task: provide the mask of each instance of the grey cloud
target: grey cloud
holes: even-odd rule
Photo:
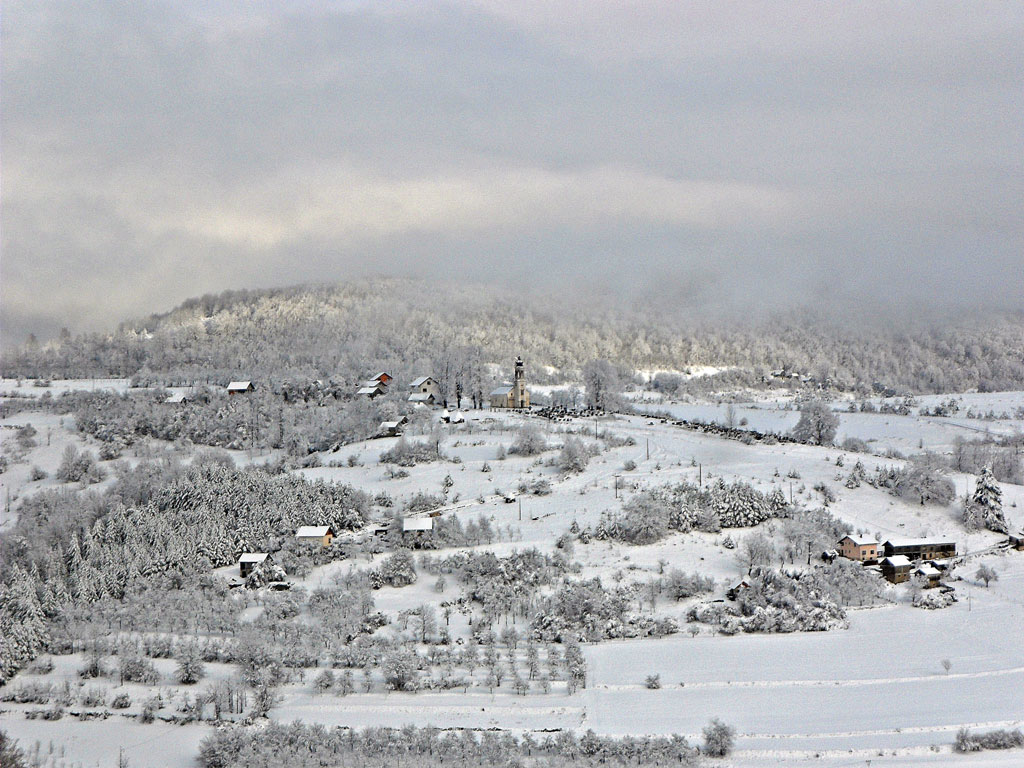
[[[1010,3],[967,7],[951,3],[824,7],[817,3],[755,4],[592,4],[582,18],[576,4],[410,4],[58,3],[6,3],[4,37],[2,316],[5,342],[60,328],[100,329],[210,290],[336,279],[372,273],[461,275],[484,282],[509,273],[526,288],[555,283],[657,304],[704,309],[857,301],[976,307],[1024,307],[1021,128],[1024,87],[1024,11]]]

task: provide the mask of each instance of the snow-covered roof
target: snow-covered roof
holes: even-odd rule
[[[329,533],[333,533],[332,529],[328,526],[324,525],[325,526],[302,526],[297,529],[296,534],[296,538],[322,538]]]
[[[269,557],[269,553],[243,553],[239,559],[239,563],[262,563]]]
[[[378,393],[383,391],[383,387],[378,384],[371,386],[366,386],[362,387],[358,390],[357,394],[364,395],[369,395]]]
[[[381,371],[374,375],[370,380],[373,381],[379,381],[383,378],[391,378],[391,376],[385,372]]]
[[[379,430],[389,430],[396,429],[406,422],[402,420],[397,420],[395,421],[385,421],[380,423]]]
[[[408,400],[409,402],[418,403],[430,402],[435,397],[430,393],[414,393],[409,396]]]
[[[911,561],[906,556],[900,555],[890,556],[881,561],[888,564],[893,567],[908,567],[912,565]]]
[[[226,389],[229,391],[244,391],[253,387],[251,380],[245,380],[243,381],[230,381]]]
[[[878,543],[874,539],[850,535],[846,535],[839,541],[849,540],[856,546],[878,545]]]
[[[430,531],[433,527],[433,518],[426,517],[418,518],[403,518],[403,531]]]
[[[917,547],[946,545],[955,545],[955,542],[949,539],[941,538],[918,538],[916,539],[895,539],[886,541],[885,544],[894,547]]]
[[[929,564],[925,564],[913,570],[915,574],[920,574],[929,578],[941,576],[941,571]]]
[[[423,385],[432,380],[432,376],[422,376],[415,379],[411,382],[410,387],[415,388],[419,387]]]
[[[465,415],[460,411],[456,411],[451,417],[451,421],[455,423],[460,423],[465,421]]]
[[[185,393],[179,393],[174,393],[167,397],[164,402],[170,404],[178,404],[182,403],[187,402],[187,397]]]
[[[512,385],[507,385],[495,389],[491,391],[490,395],[493,396],[508,395],[513,389]]]

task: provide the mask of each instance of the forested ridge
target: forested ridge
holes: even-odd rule
[[[330,380],[350,384],[381,368],[402,376],[428,372],[455,349],[479,362],[506,366],[518,354],[529,360],[531,381],[560,381],[573,376],[588,360],[607,359],[624,369],[664,368],[678,370],[701,365],[744,368],[749,374],[736,383],[755,384],[770,370],[787,369],[845,389],[870,388],[875,382],[920,393],[1024,388],[1024,316],[1017,314],[890,321],[861,314],[857,319],[804,310],[745,320],[699,320],[671,311],[529,296],[482,286],[446,286],[411,280],[376,279],[338,285],[227,292],[189,300],[168,313],[125,323],[113,334],[65,334],[51,343],[30,342],[4,351],[2,362],[4,376],[33,378],[130,377],[157,384],[225,383],[234,377],[254,378],[274,386],[286,381]]]

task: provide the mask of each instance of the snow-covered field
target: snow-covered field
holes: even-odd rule
[[[309,679],[284,687],[270,717],[287,723],[296,719],[328,725],[419,725],[526,730],[571,728],[610,734],[681,733],[696,738],[709,719],[718,716],[738,729],[737,752],[722,765],[960,765],[964,759],[948,748],[958,728],[1020,727],[1024,718],[1024,552],[974,555],[962,569],[956,605],[933,613],[909,607],[905,588],[896,589],[896,604],[851,611],[850,629],[819,633],[725,636],[680,634],[663,639],[613,641],[586,646],[589,685],[571,696],[557,683],[547,695],[535,689],[525,696],[474,688],[444,692],[316,694]],[[562,427],[582,430],[583,436],[607,429],[634,442],[599,454],[583,474],[563,479],[549,463],[553,450],[540,457],[498,457],[524,419],[516,414],[469,413],[469,424],[452,428],[442,447],[452,461],[413,466],[406,477],[391,479],[378,457],[395,439],[368,441],[320,456],[325,466],[300,471],[308,478],[350,483],[373,493],[385,491],[398,502],[416,492],[439,493],[450,474],[450,510],[465,522],[484,515],[500,533],[497,544],[477,547],[501,552],[532,546],[548,551],[573,522],[591,526],[636,489],[681,480],[743,479],[766,491],[776,485],[811,506],[821,504],[813,484],[825,482],[839,494],[830,511],[859,530],[882,536],[953,535],[964,553],[986,550],[1002,538],[990,532],[965,534],[952,508],[914,505],[867,486],[847,490],[841,480],[858,457],[870,471],[893,460],[801,445],[747,445],[640,416],[556,424],[534,420],[554,450],[563,440]],[[43,765],[109,765],[123,746],[133,768],[190,765],[207,726],[142,725],[117,715],[90,722],[26,720],[20,706],[3,704],[2,727],[29,749],[38,741],[44,754],[52,740],[59,753]],[[717,599],[743,570],[719,533],[676,533],[656,544],[639,548],[604,541],[575,545],[583,576],[644,582],[666,561],[670,566],[715,577]],[[1024,428],[1020,419],[995,422],[840,412],[840,440],[851,435],[867,441],[876,455],[891,447],[907,454],[923,447],[941,451],[974,428],[1011,431]],[[32,492],[25,467],[38,463],[52,474],[65,445],[80,439],[38,413],[23,413],[7,421],[50,429],[50,446],[41,445],[1,477],[15,495]],[[376,608],[392,613],[442,601],[426,576],[410,587],[375,592]],[[751,428],[782,432],[794,425],[798,414],[753,403],[735,406],[735,419],[746,418]],[[724,421],[724,404],[658,404],[680,418]],[[1007,520],[1018,530],[1024,523],[1024,486],[1002,485]],[[304,581],[308,587],[328,583],[336,574],[371,563],[344,561],[315,569]],[[1024,393],[979,394],[977,408],[1012,409],[1024,403]],[[1024,753],[971,755],[972,766],[1024,765]],[[519,484],[543,477],[553,482],[550,496],[519,495]],[[1000,575],[988,590],[970,579],[980,563],[992,565]],[[962,495],[974,480],[964,475],[951,476]],[[660,673],[663,688],[648,691],[643,679]],[[680,617],[683,609],[665,605],[662,610]],[[66,664],[53,674],[75,675]],[[520,496],[507,504],[499,494]]]

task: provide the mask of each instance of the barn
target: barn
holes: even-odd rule
[[[239,559],[239,573],[242,578],[248,577],[253,570],[269,560],[272,562],[272,558],[270,554],[266,553],[243,553]]]
[[[227,389],[227,393],[230,395],[246,394],[255,391],[255,387],[252,381],[247,380],[243,381],[233,381],[228,384]]]

